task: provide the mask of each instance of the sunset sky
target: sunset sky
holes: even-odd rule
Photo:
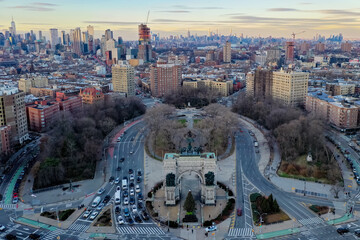
[[[85,31],[88,24],[95,26],[97,38],[108,28],[114,31],[115,36],[121,35],[126,40],[133,40],[137,38],[137,24],[146,21],[147,11],[151,10],[148,24],[153,33],[159,33],[163,36],[186,34],[188,28],[191,33],[206,34],[209,29],[215,33],[217,29],[222,34],[229,34],[231,29],[233,33],[238,35],[242,33],[250,36],[258,36],[291,37],[292,32],[307,31],[297,37],[300,38],[312,38],[316,33],[327,36],[334,34],[342,33],[346,39],[360,39],[360,0],[343,0],[339,1],[327,0],[306,1],[302,0],[255,0],[251,1],[245,0],[184,0],[180,1],[176,0],[105,0],[101,1],[89,0],[66,0],[60,1],[50,0],[46,1],[36,0],[0,0],[0,30],[7,29],[10,25],[12,15],[16,23],[18,33],[22,33],[31,29],[35,31],[42,30],[46,36],[50,28],[56,28],[67,31],[72,28],[80,27]]]

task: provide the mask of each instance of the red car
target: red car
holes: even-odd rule
[[[242,209],[240,208],[237,209],[237,214],[238,216],[242,216]]]

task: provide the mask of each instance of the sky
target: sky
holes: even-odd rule
[[[299,38],[309,39],[318,34],[328,36],[332,34],[342,33],[345,39],[360,39],[360,0],[270,0],[156,0],[56,0],[0,0],[0,30],[8,29],[12,16],[16,23],[17,33],[23,33],[32,30],[36,32],[41,29],[46,36],[50,28],[68,31],[79,26],[85,31],[87,25],[93,25],[95,29],[95,35],[100,38],[106,28],[113,30],[115,36],[122,36],[124,40],[137,40],[137,24],[146,22],[148,10],[150,12],[148,23],[152,33],[160,33],[160,36],[179,35],[187,35],[188,30],[193,34],[204,35],[210,31],[228,35],[232,32],[238,36],[242,33],[246,36],[277,37],[283,37],[290,38],[292,33],[304,32],[296,36]]]

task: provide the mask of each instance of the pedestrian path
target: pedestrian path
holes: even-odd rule
[[[165,232],[161,229],[157,227],[117,227],[118,232],[125,234],[142,234],[159,235],[165,235]]]
[[[315,217],[311,218],[297,220],[303,225],[309,225],[316,224],[320,224],[324,223],[323,220],[318,217]]]
[[[16,209],[16,204],[0,204],[0,208],[3,209]]]
[[[85,232],[89,227],[89,225],[80,224],[76,223],[74,223],[67,229],[80,232]]]
[[[230,237],[254,237],[253,229],[249,228],[232,228],[234,229],[230,229],[228,235]]]
[[[63,234],[63,230],[61,229],[57,229],[54,231],[49,232],[49,234],[47,234],[44,236],[43,236],[42,240],[51,240],[55,239],[62,234]]]
[[[358,201],[360,200],[360,192],[358,193],[354,196],[354,200],[355,198],[357,202]]]

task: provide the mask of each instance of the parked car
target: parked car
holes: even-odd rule
[[[124,224],[124,220],[123,220],[122,216],[118,216],[118,223],[120,224]]]
[[[341,235],[342,235],[349,232],[349,228],[345,227],[341,227],[337,229],[337,232]]]

